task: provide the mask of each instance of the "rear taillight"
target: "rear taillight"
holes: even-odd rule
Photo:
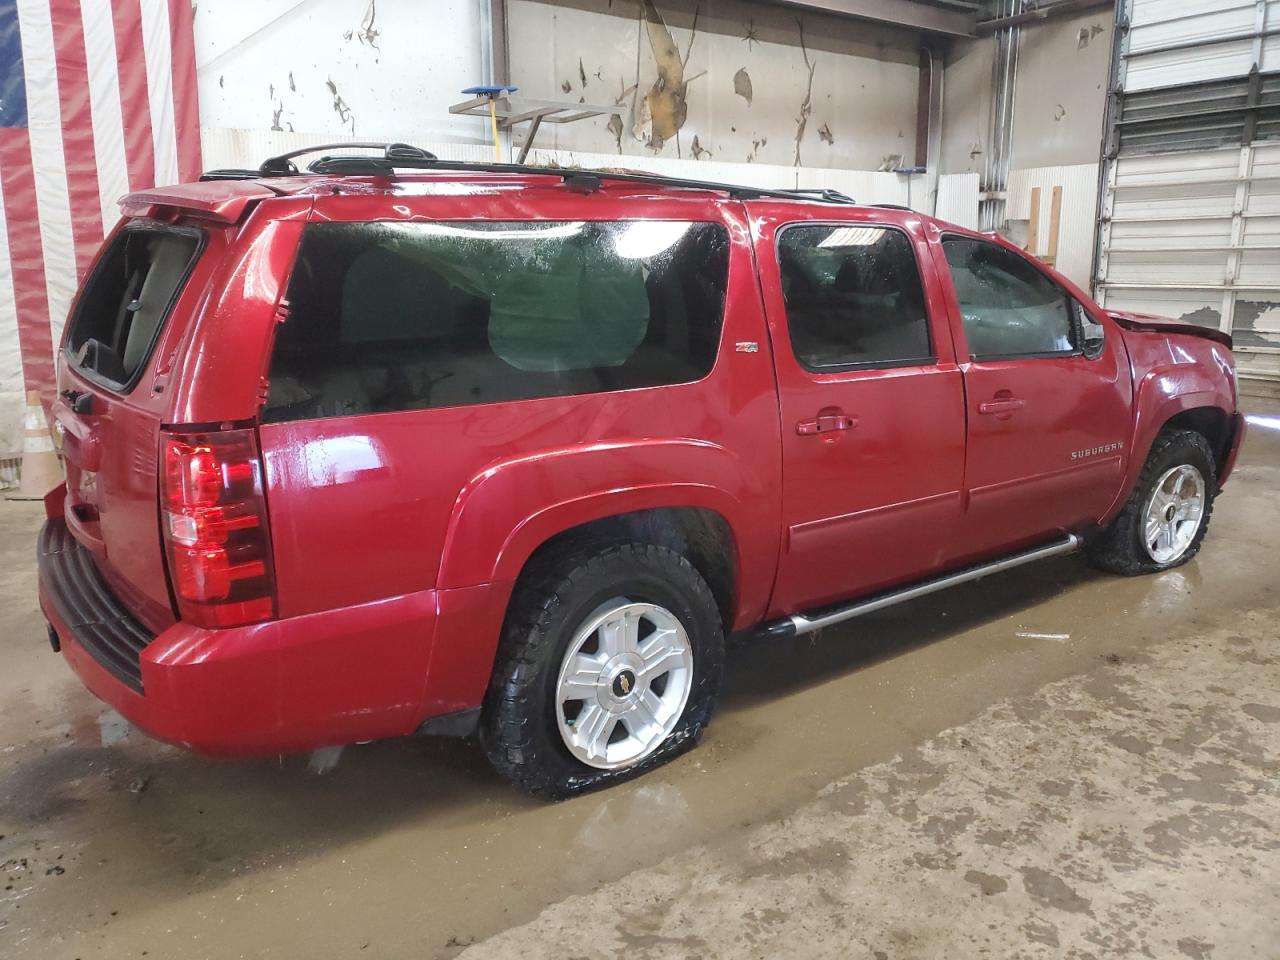
[[[262,621],[274,617],[275,589],[260,457],[253,429],[211,432],[169,433],[163,437],[162,524],[173,588],[182,619],[207,627],[226,627]]]

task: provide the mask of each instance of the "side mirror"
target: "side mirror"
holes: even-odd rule
[[[1076,302],[1075,307],[1078,318],[1081,341],[1080,346],[1083,355],[1089,359],[1095,359],[1101,355],[1105,346],[1105,326],[1095,320],[1087,310]]]

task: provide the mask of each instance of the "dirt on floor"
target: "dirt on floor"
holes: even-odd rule
[[[0,954],[6,958],[231,957],[708,957],[1280,957],[1280,575],[1280,406],[1255,403],[1256,423],[1199,558],[1181,569],[1135,580],[1102,576],[1071,556],[989,578],[806,638],[750,646],[734,654],[721,711],[700,748],[636,782],[557,805],[515,795],[468,742],[405,740],[348,748],[339,755],[215,763],[148,740],[87,693],[48,647],[34,597],[34,541],[39,505],[0,503],[0,855]]]

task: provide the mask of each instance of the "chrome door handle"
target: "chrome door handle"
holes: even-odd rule
[[[983,415],[1011,414],[1025,406],[1025,401],[1017,398],[1000,398],[979,403],[978,412]]]
[[[802,435],[809,435],[849,430],[857,426],[857,419],[840,413],[824,413],[814,418],[798,422],[796,426],[796,433]]]

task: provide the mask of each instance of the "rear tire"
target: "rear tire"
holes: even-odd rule
[[[1093,565],[1113,573],[1130,576],[1156,572],[1185,564],[1199,552],[1211,517],[1217,484],[1214,456],[1206,438],[1193,430],[1166,428],[1157,436],[1142,472],[1125,507],[1105,531],[1089,544],[1086,554]]]
[[[666,548],[639,542],[589,546],[536,561],[520,578],[509,609],[480,725],[481,741],[492,764],[506,778],[530,794],[555,800],[633,777],[666,762],[697,743],[715,707],[723,671],[724,641],[719,611],[710,588],[686,558]]]

